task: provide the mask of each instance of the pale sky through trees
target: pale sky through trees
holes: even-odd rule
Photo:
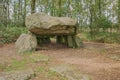
[[[109,16],[109,20],[111,20],[113,22],[117,22],[117,17],[118,16],[113,16],[113,13],[115,15],[116,13],[112,10],[115,6],[113,5],[116,5],[116,0],[112,0],[112,1],[108,6],[107,4],[107,8],[105,9],[108,9],[103,12],[107,18],[107,16]],[[14,2],[15,1],[15,3],[18,3],[18,0],[13,0],[11,0],[10,7],[9,6],[10,13],[10,17],[12,20],[12,16],[14,11],[13,12],[14,8]],[[41,4],[39,5],[36,5],[36,12],[42,12],[40,11],[42,7],[43,10],[45,6],[46,5]],[[87,6],[86,5],[83,0],[82,1],[82,6],[84,9],[84,11],[88,12]],[[72,6],[76,4],[77,3],[70,5],[69,7],[71,11],[71,12],[75,10],[75,7]],[[27,15],[31,14],[30,13],[30,5],[27,5],[26,10],[27,8]],[[82,17],[82,15],[81,14],[77,14],[77,15]],[[26,0],[29,2],[30,4],[30,0]],[[51,14],[49,12],[48,10],[48,14]],[[109,3],[109,0],[105,1],[107,2],[108,1]],[[23,3],[22,8],[24,5]],[[84,17],[85,20],[84,21],[87,19],[85,18]],[[35,3],[37,4],[37,2]],[[43,0],[43,1],[44,1],[45,0]],[[23,2],[24,4],[24,1]],[[66,7],[66,6],[65,5],[65,7]],[[78,17],[78,19],[79,19],[79,18]]]
[[[93,13],[91,14],[95,17],[93,18],[98,17],[99,10],[98,5],[96,5],[95,1],[99,1],[97,0],[93,0],[91,5],[90,1],[92,0],[62,0],[62,7],[61,5],[62,10],[61,13],[63,17],[67,16],[77,19],[79,23],[83,24],[81,25],[86,25],[90,24],[90,8],[94,9],[92,11]],[[25,0],[10,0],[9,5],[9,16],[11,20],[12,21],[16,21],[13,19],[17,18],[21,18],[21,20],[24,15],[25,6],[26,8],[26,15],[30,15],[31,13],[31,0],[26,0],[26,6],[25,5]],[[114,23],[117,23],[118,21],[118,5],[117,1],[119,0],[100,0],[102,1],[101,4],[101,12],[102,16],[107,18],[109,20]],[[53,3],[53,0],[36,0],[36,6],[35,11],[38,12],[43,12],[49,15],[53,12],[55,14],[52,16],[58,16],[59,10],[60,12],[58,5],[58,0],[55,0]],[[70,3],[67,2],[70,1]],[[19,15],[19,17],[16,16]]]

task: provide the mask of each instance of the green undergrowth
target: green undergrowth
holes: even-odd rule
[[[17,40],[17,38],[21,35],[19,34],[26,33],[27,33],[27,29],[24,27],[19,27],[13,26],[15,27],[11,26],[13,27],[5,27],[4,29],[0,29],[0,44],[3,44],[13,42]]]
[[[120,33],[116,33],[104,32],[97,32],[93,34],[95,35],[91,36],[89,32],[81,32],[80,34],[82,35],[80,36],[83,41],[90,41],[94,42],[107,43],[119,43],[120,45]]]
[[[39,77],[47,76],[45,77],[49,78],[49,80],[68,80],[68,79],[55,72],[56,71],[49,70],[49,67],[42,66],[37,68],[36,67],[36,72],[37,72]],[[42,75],[41,76],[41,74],[42,74]]]
[[[12,72],[17,71],[29,69],[33,69],[35,72],[36,76],[39,76],[40,78],[45,77],[42,79],[46,78],[44,79],[57,80],[67,80],[66,78],[55,72],[51,70],[50,69],[51,65],[50,67],[51,64],[48,62],[50,61],[48,56],[43,54],[37,53],[28,53],[20,55],[23,57],[19,59],[15,58],[11,59],[10,61],[5,63],[6,64],[0,64],[0,71],[2,71],[9,72],[14,71]]]
[[[49,60],[49,57],[45,55],[41,54],[28,53],[20,56],[22,56],[22,59],[18,60],[19,59],[12,59],[4,64],[0,64],[0,71],[10,71],[23,70],[29,68],[31,68],[30,65],[40,64],[38,63],[42,64],[47,65]],[[41,68],[43,66],[40,66],[40,68],[37,69],[40,71],[43,70]],[[44,71],[44,66],[43,69]]]
[[[49,57],[46,55],[38,53],[28,53],[20,55],[23,57],[19,59],[14,58],[10,60],[10,62],[4,64],[0,64],[0,71],[10,72],[9,71],[11,72],[12,70],[12,72],[17,71],[29,69],[33,69],[35,73],[36,76],[44,80],[44,79],[47,80],[47,79],[52,80],[68,80],[66,77],[62,76],[58,73],[54,71],[50,70],[51,65],[49,62],[48,64],[49,60],[48,61]],[[46,63],[47,62],[47,65]]]
[[[36,72],[41,73],[46,71],[46,67],[45,66],[41,66],[37,68],[36,67]]]
[[[9,66],[6,67],[4,71],[11,71],[22,70],[26,69],[27,60],[24,59],[20,60],[13,59],[10,63]]]
[[[48,70],[48,72],[47,76],[54,79],[55,80],[55,79],[58,80],[69,80],[67,78],[62,76],[54,71],[50,70]]]

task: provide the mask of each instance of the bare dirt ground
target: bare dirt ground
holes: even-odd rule
[[[52,65],[53,66],[60,64],[69,64],[75,67],[82,73],[83,73],[87,74],[91,76],[92,80],[120,80],[120,60],[119,62],[120,57],[120,45],[114,44],[95,43],[93,42],[84,42],[84,48],[78,49],[67,48],[66,46],[61,45],[53,43],[45,45],[42,47],[38,47],[38,51],[35,53],[40,53],[46,55],[47,55],[53,59],[52,62],[50,62]],[[14,58],[21,59],[22,57],[22,55],[17,54],[15,50],[14,44],[8,44],[0,47],[0,63],[4,64],[2,63],[9,61],[9,60]],[[116,59],[116,57],[119,58],[119,59]]]

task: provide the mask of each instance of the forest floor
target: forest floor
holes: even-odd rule
[[[35,52],[31,54],[21,55],[17,53],[16,52],[14,44],[15,43],[3,45],[0,46],[0,72],[7,71],[15,70],[26,69],[30,68],[34,69],[37,73],[36,77],[31,80],[67,80],[59,77],[61,76],[59,76],[49,71],[48,68],[61,65],[67,65],[71,66],[75,68],[82,73],[89,75],[92,79],[93,80],[120,80],[120,45],[116,44],[94,43],[96,42],[84,42],[84,48],[78,49],[68,48],[65,46],[59,44],[53,43],[45,45],[42,47],[38,47],[38,50]],[[34,60],[35,61],[27,61],[25,65],[15,66],[18,64],[11,65],[11,62],[14,60],[18,61],[18,62],[23,60],[26,61],[25,59],[29,60],[31,55],[32,56],[35,54],[39,55],[40,54],[48,57],[49,59],[48,61],[38,62]]]

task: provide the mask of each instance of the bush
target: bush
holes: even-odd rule
[[[113,34],[108,33],[110,34],[106,37],[105,42],[110,43],[119,43],[120,45],[120,34],[118,33],[111,33]]]
[[[7,27],[1,30],[0,33],[0,43],[5,44],[3,43],[8,43],[16,41],[16,40],[20,35],[22,33],[26,33],[27,31],[28,30],[24,27],[18,27],[14,26],[16,27]]]
[[[84,33],[80,33],[85,37],[80,37],[85,41],[91,41],[105,43],[119,43],[120,45],[120,33],[116,33],[104,32],[97,32],[94,37],[94,39],[92,39],[90,34],[88,33],[90,32],[82,32]]]

